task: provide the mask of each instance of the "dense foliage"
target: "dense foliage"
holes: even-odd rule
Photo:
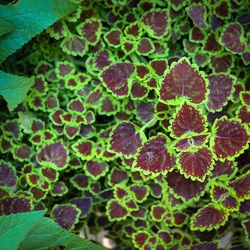
[[[0,99],[0,123],[0,215],[37,210],[43,210],[62,227],[77,233],[88,230],[94,235],[104,229],[119,249],[165,250],[170,249],[249,249],[250,240],[250,170],[249,166],[250,82],[250,13],[250,2],[241,0],[198,1],[186,0],[101,0],[91,1],[71,0],[79,6],[76,11],[52,25],[6,61],[3,65],[3,70],[22,75],[32,75],[35,81],[25,100],[12,111],[8,111],[5,101]]]

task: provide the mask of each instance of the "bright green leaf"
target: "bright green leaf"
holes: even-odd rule
[[[45,0],[41,1],[27,0],[21,0],[15,7],[9,6],[0,5],[0,17],[11,23],[16,27],[15,31],[8,34],[0,38],[0,63],[4,61],[6,57],[13,53],[20,48],[26,43],[33,37],[38,34],[61,18],[74,11],[78,7],[67,0]]]
[[[62,228],[55,222],[48,218],[44,217],[43,219],[38,221],[27,235],[24,241],[19,246],[18,250],[32,250],[49,247],[58,246],[66,246],[65,250],[90,250],[88,249],[95,250],[104,250],[104,248],[93,243],[85,239],[83,239],[73,234],[69,231]]]
[[[27,93],[29,89],[32,85],[33,83],[33,79],[19,76],[7,73],[0,71],[0,95],[2,95],[5,99],[7,101],[9,110],[12,111],[19,104],[24,100]]]
[[[31,128],[32,127],[32,123],[36,117],[32,112],[18,112],[20,125],[22,128],[24,132],[24,133],[28,134],[32,134],[33,132]]]
[[[37,211],[35,212],[29,213],[25,213],[13,214],[6,216],[0,216],[0,235],[1,249],[11,250],[15,250],[17,249],[19,244],[23,241],[27,234],[31,229],[34,224],[41,219],[43,215],[43,211]]]
[[[0,18],[0,36],[4,35],[5,34],[10,33],[10,32],[15,30],[15,29],[14,25],[13,25],[5,20],[5,19]]]

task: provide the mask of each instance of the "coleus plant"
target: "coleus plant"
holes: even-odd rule
[[[78,233],[88,229],[93,235],[105,229],[107,235],[119,249],[248,249],[250,230],[250,183],[249,154],[250,92],[249,58],[250,52],[249,1],[234,0],[230,1],[195,1],[187,0],[179,1],[115,0],[91,1],[71,0],[79,6],[74,12],[55,23],[15,54],[16,68],[10,67],[14,60],[10,57],[3,65],[3,69],[20,74],[33,74],[34,83],[25,100],[10,113],[2,100],[0,140],[1,161],[0,166],[0,215],[45,209],[52,219],[62,227]]]

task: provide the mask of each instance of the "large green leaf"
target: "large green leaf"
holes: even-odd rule
[[[67,0],[22,0],[17,5],[13,6],[0,5],[0,17],[15,26],[15,31],[6,34],[0,38],[0,64],[4,61],[6,57],[13,53],[20,48],[26,43],[33,37],[41,32],[46,28],[51,25],[59,19],[70,13],[75,10],[77,6]]]
[[[14,25],[13,25],[5,20],[5,19],[0,18],[0,36],[1,36],[15,30],[15,29]]]
[[[32,85],[33,83],[33,79],[19,76],[7,73],[0,71],[0,95],[2,95],[5,99],[7,101],[9,110],[11,111],[19,104],[24,100],[29,89]]]
[[[65,246],[65,250],[105,250],[104,248],[78,236],[74,234],[69,231],[62,228],[55,222],[50,219],[43,216],[44,211],[35,211],[35,212],[12,214],[7,216],[0,216],[0,240],[1,244],[0,249],[11,250],[30,250],[41,249],[49,247],[61,246]]]
[[[41,248],[57,246],[65,246],[67,250],[76,250],[80,249],[82,250],[86,249],[97,250],[104,250],[104,248],[97,245],[85,239],[83,239],[77,236],[62,228],[57,224],[53,221],[48,218],[44,218],[38,222],[29,233],[23,242],[19,246],[18,250],[31,250]]]
[[[23,241],[27,234],[31,229],[33,225],[43,217],[43,212],[41,211],[37,211],[35,212],[29,213],[25,213],[13,214],[6,216],[0,216],[0,240],[1,244],[0,249],[13,250],[17,249],[20,243]]]

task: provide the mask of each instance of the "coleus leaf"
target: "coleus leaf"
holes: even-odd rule
[[[154,111],[154,106],[152,102],[146,102],[143,101],[139,102],[139,103],[136,108],[136,115],[138,116],[139,120],[141,120],[143,122],[148,122],[153,119]]]
[[[214,168],[212,171],[213,175],[214,178],[219,177],[224,179],[228,179],[232,178],[235,173],[236,173],[237,169],[236,164],[232,161],[226,160],[223,162],[219,161],[215,161]]]
[[[87,19],[82,23],[79,24],[76,29],[78,33],[82,38],[86,39],[86,41],[92,45],[94,45],[99,41],[101,33],[102,24],[98,18],[93,17],[88,19]]]
[[[76,205],[76,207],[80,209],[81,211],[80,218],[83,218],[87,216],[91,210],[92,206],[92,199],[89,197],[85,198],[81,197],[76,197],[78,198],[74,198],[70,200],[70,203]]]
[[[133,168],[138,169],[151,173],[165,173],[172,169],[175,165],[175,158],[171,151],[169,149],[169,141],[167,137],[163,134],[159,134],[156,136],[151,138],[146,142],[143,145],[138,151],[135,162]]]
[[[229,119],[225,116],[216,120],[213,125],[212,130],[212,134],[210,144],[213,149],[215,155],[217,159],[223,160],[228,159],[233,159],[239,155],[244,152],[244,151],[248,146],[249,136],[247,130],[244,125],[234,118]]]
[[[96,180],[100,178],[100,177],[105,175],[109,169],[107,163],[95,160],[90,160],[92,161],[87,161],[85,165],[86,174],[90,176],[92,178]]]
[[[250,91],[241,91],[240,94],[240,99],[243,105],[247,105],[245,106],[250,107]]]
[[[115,196],[116,200],[121,201],[125,199],[123,198],[128,198],[129,193],[128,192],[127,188],[122,185],[115,185],[113,193],[114,193],[114,198]]]
[[[81,213],[80,209],[75,206],[77,205],[69,204],[64,204],[62,205],[55,205],[52,210],[51,213],[51,217],[62,227],[66,229],[72,229],[79,219],[79,217]]]
[[[0,215],[8,215],[14,213],[28,212],[31,211],[31,202],[29,199],[14,197],[10,198],[5,198],[0,200]]]
[[[212,53],[216,53],[220,51],[222,47],[221,46],[218,42],[216,37],[215,34],[211,33],[213,34],[209,34],[206,39],[204,45],[204,50],[207,52]]]
[[[128,173],[125,171],[121,169],[113,168],[112,168],[111,172],[108,178],[108,181],[110,186],[113,186],[118,183],[127,181],[128,179]]]
[[[70,35],[72,36],[68,36],[63,39],[60,46],[65,53],[69,55],[75,56],[79,56],[83,57],[85,55],[88,48],[88,47],[84,39],[75,35]]]
[[[250,214],[250,199],[248,199],[246,200],[242,202],[241,202],[239,210],[239,214],[240,212],[243,216],[248,215]]]
[[[213,163],[212,158],[212,153],[209,148],[203,147],[198,149],[191,152],[182,152],[179,157],[178,161],[180,170],[185,176],[185,177],[190,178],[194,180],[204,181],[206,176],[208,175],[209,171],[211,168]]]
[[[149,190],[147,186],[139,185],[134,185],[130,186],[130,191],[133,195],[135,200],[140,203],[146,200],[148,195],[149,195]]]
[[[138,130],[134,124],[129,122],[122,122],[115,127],[112,134],[111,133],[110,149],[116,152],[121,153],[127,156],[135,154],[137,150],[142,144],[142,140],[141,136],[142,134],[138,132]]]
[[[47,195],[47,191],[42,190],[41,188],[37,187],[33,186],[35,187],[31,187],[29,190],[29,191],[32,195],[35,202],[38,202],[46,198]]]
[[[198,43],[202,43],[204,39],[204,34],[201,29],[197,28],[199,27],[194,26],[190,31],[189,34],[189,38],[191,42]]]
[[[139,232],[135,232],[132,236],[132,239],[135,246],[139,248],[143,247],[143,246],[146,242],[149,237],[150,237],[150,233],[149,233],[146,231],[137,231]]]
[[[55,143],[51,143],[43,146],[39,152],[37,156],[37,159],[39,163],[43,166],[47,167],[51,167],[57,170],[61,170],[66,168],[69,159],[68,158],[68,153],[67,149],[63,143],[61,142],[57,142]]]
[[[223,0],[219,0],[221,1],[216,2],[214,8],[214,12],[216,16],[222,19],[226,19],[230,18],[231,14],[231,6],[230,2]]]
[[[194,181],[190,179],[186,179],[184,176],[177,172],[172,172],[167,174],[166,179],[168,185],[173,192],[173,194],[179,197],[185,201],[188,201],[194,198],[196,198],[204,194],[207,182],[206,181],[204,182]]]
[[[113,61],[112,55],[113,56],[109,50],[101,50],[95,55],[94,62],[94,66],[98,71],[102,70],[107,66],[111,65],[111,64]]]
[[[110,221],[117,221],[126,219],[128,212],[126,208],[124,207],[119,203],[115,200],[110,200],[107,205],[106,207],[107,211],[107,215],[108,215]]]
[[[199,110],[193,105],[190,103],[185,102],[177,111],[175,115],[174,114],[174,119],[170,121],[171,126],[172,136],[176,138],[181,137],[188,137],[192,134],[200,134],[206,131],[206,123],[205,119],[201,114]]]
[[[24,144],[21,144],[21,142],[18,146],[14,146],[12,149],[13,158],[14,158],[20,161],[20,162],[29,161],[30,161],[31,154],[32,150],[28,145]]]
[[[74,64],[68,61],[59,61],[56,63],[56,67],[55,70],[56,74],[59,79],[65,79],[76,71],[75,70]]]
[[[232,66],[233,64],[233,59],[231,55],[229,54],[224,53],[222,54],[211,56],[210,61],[211,59],[210,67],[211,65],[212,70],[216,73],[228,72]]]
[[[240,106],[236,113],[243,123],[245,123],[249,124],[250,122],[250,112],[246,106],[242,106],[241,108]]]
[[[208,76],[208,83],[209,81],[208,88],[209,90],[207,106],[210,112],[216,112],[221,111],[223,107],[227,104],[228,99],[230,98],[235,81],[234,77],[228,75],[222,74],[216,74]]]
[[[231,183],[230,181],[230,186],[234,189],[239,200],[242,201],[250,198],[250,171],[248,171],[248,172],[232,181]]]
[[[131,92],[131,99],[135,100],[139,99],[143,99],[148,93],[148,91],[146,87],[142,86],[139,82],[140,81],[136,81],[132,83]]]
[[[243,35],[243,27],[238,23],[231,23],[227,25],[221,35],[221,43],[226,49],[232,53],[242,53],[245,51],[246,47],[245,41]]]
[[[16,174],[14,167],[8,162],[6,162],[2,160],[0,160],[0,186],[8,187],[12,187],[16,185],[17,181]]]
[[[187,58],[182,58],[177,62],[172,64],[170,70],[165,77],[161,85],[160,92],[160,98],[161,100],[170,104],[174,104],[181,99],[186,98],[185,97],[189,99],[196,104],[202,103],[205,100],[207,91],[206,84],[207,86],[207,81],[202,73],[201,73],[192,65],[190,63]]]
[[[124,32],[126,36],[130,37],[130,36],[137,40],[140,39],[140,38],[142,34],[142,29],[140,25],[136,22],[132,22],[134,23],[130,23],[125,29]]]
[[[189,7],[187,8],[187,12],[189,16],[190,16],[193,21],[194,25],[195,25],[201,29],[207,29],[206,19],[207,15],[207,13],[206,6],[199,3],[199,4],[194,3]]]
[[[165,71],[166,71],[168,67],[168,63],[166,59],[155,59],[150,62],[150,68],[153,69],[154,73],[158,76],[163,76]]]
[[[132,64],[128,63],[117,63],[110,66],[109,66],[102,72],[100,77],[104,84],[111,92],[119,97],[122,97],[127,96],[130,90],[131,77],[132,77],[134,70],[135,72],[135,68]]]
[[[93,141],[87,140],[83,138],[84,139],[80,139],[73,144],[72,147],[73,150],[78,157],[83,160],[89,160],[93,158],[94,156],[94,145]]]
[[[59,173],[55,170],[51,168],[44,168],[44,167],[40,169],[41,176],[46,179],[50,182],[54,182],[58,179]]]
[[[116,114],[120,110],[119,108],[119,104],[112,96],[106,95],[102,98],[99,108],[98,106],[98,111],[100,114],[107,115],[107,116]]]
[[[169,25],[169,15],[167,10],[165,9],[153,9],[155,10],[151,10],[145,13],[141,20],[143,27],[148,33],[151,37],[158,39],[162,38],[167,34]]]
[[[190,226],[191,230],[208,231],[210,231],[214,229],[217,229],[222,226],[227,222],[228,216],[228,212],[222,209],[218,208],[211,204],[208,205],[198,210],[191,218],[191,224]]]
[[[121,46],[122,33],[121,32],[119,29],[111,29],[111,30],[104,34],[104,38],[108,44],[110,46],[116,48]]]
[[[239,205],[240,205],[238,200],[237,197],[234,196],[230,194],[226,195],[226,196],[222,198],[221,203],[221,204],[223,207],[231,212],[234,211],[238,211],[239,209]]]
[[[179,139],[175,141],[171,146],[177,150],[182,151],[186,151],[190,150],[194,148],[194,149],[205,144],[207,141],[209,137],[209,134],[203,134],[205,135],[200,135],[194,136],[187,138]]]
[[[86,190],[88,188],[89,184],[89,179],[90,179],[87,175],[83,174],[78,174],[74,175],[74,176],[70,178],[70,182],[71,182],[73,186],[79,190]]]
[[[146,56],[154,52],[155,49],[154,46],[153,42],[148,38],[142,37],[144,38],[141,38],[138,42],[137,47],[136,45],[136,50],[137,54],[141,55]]]
[[[154,222],[155,221],[160,221],[158,222],[162,221],[164,216],[166,212],[166,210],[165,206],[164,206],[160,204],[156,204],[158,205],[153,205],[151,208],[151,216]]]

